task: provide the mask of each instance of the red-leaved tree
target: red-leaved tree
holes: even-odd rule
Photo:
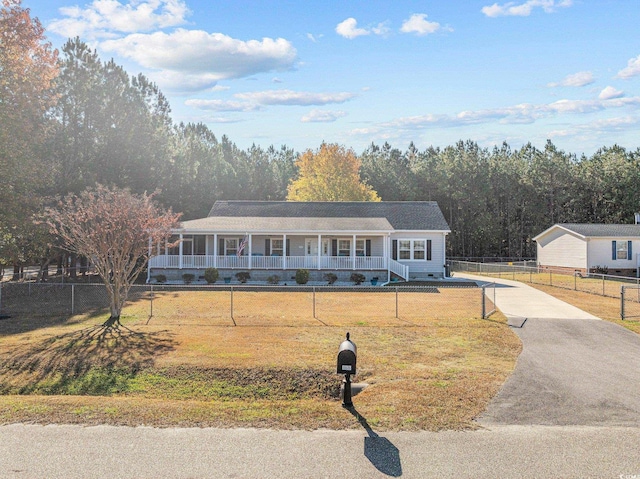
[[[45,222],[49,225],[51,232],[62,240],[63,248],[73,253],[87,257],[103,280],[110,298],[110,318],[102,325],[108,328],[120,326],[120,315],[132,285],[146,266],[149,258],[149,240],[154,244],[164,240],[170,235],[171,229],[177,226],[180,215],[159,208],[153,200],[153,195],[136,195],[127,190],[98,185],[87,189],[78,196],[70,194],[62,199],[55,208],[50,207],[45,210]]]

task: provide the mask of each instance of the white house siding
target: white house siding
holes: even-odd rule
[[[446,235],[439,232],[428,233],[422,232],[396,232],[391,235],[390,240],[390,249],[392,248],[393,240],[414,239],[432,240],[431,256],[431,260],[396,260],[400,263],[409,267],[409,273],[410,279],[424,277],[430,274],[440,276],[444,276],[445,254],[445,243]],[[393,254],[390,250],[389,257],[393,257]]]
[[[587,265],[587,241],[584,239],[560,229],[552,230],[542,238],[538,238],[537,243],[537,260],[539,265],[543,266],[573,268],[578,269],[585,269],[590,265]],[[611,250],[608,254],[611,255]]]
[[[615,274],[615,270],[632,269],[637,268],[637,253],[640,253],[640,240],[631,238],[591,238],[589,241],[589,267],[604,266],[608,267],[610,274]],[[628,259],[612,259],[612,241],[632,241],[632,258]]]

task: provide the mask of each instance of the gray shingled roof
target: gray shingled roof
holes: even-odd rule
[[[636,224],[558,224],[558,225],[578,234],[585,237],[640,237],[640,225]]]
[[[200,231],[215,231],[220,233],[241,231],[246,233],[257,232],[276,232],[285,233],[294,231],[309,232],[333,232],[337,231],[352,232],[391,232],[393,229],[387,220],[383,218],[306,218],[273,217],[216,216],[182,222],[182,228],[191,232]]]
[[[451,231],[437,203],[432,201],[424,202],[297,202],[271,201],[216,201],[209,213],[209,217],[226,217],[285,218],[385,218],[394,230],[420,230]]]

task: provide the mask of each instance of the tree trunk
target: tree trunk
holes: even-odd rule
[[[20,266],[16,263],[14,263],[13,268],[13,272],[12,281],[17,281],[21,279],[20,270],[21,272],[21,270]]]

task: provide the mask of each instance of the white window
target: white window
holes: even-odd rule
[[[350,256],[351,254],[351,241],[349,240],[341,239],[339,240],[338,241],[338,256]]]
[[[237,253],[238,244],[238,240],[234,238],[235,239],[225,239],[224,246],[225,246],[225,250],[224,254],[227,256],[235,256]]]
[[[271,239],[271,256],[283,256],[283,240],[281,239]]]
[[[415,240],[397,240],[397,258],[400,260],[417,260],[422,261],[426,260],[431,261],[431,240],[417,239]]]
[[[355,245],[356,243],[356,256],[365,256],[366,254],[366,243],[364,239],[360,240],[361,239],[357,239]]]
[[[616,244],[616,259],[620,260],[624,260],[628,259],[628,242],[626,241],[617,241]]]
[[[404,260],[408,260],[412,259],[411,254],[411,240],[399,240],[398,243],[399,254],[398,255],[399,259]]]

